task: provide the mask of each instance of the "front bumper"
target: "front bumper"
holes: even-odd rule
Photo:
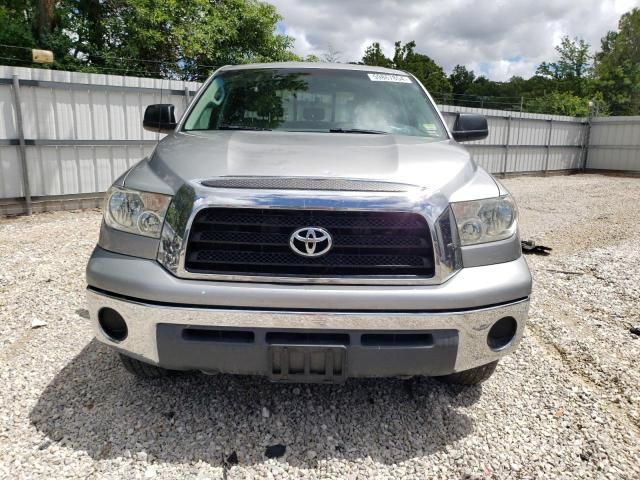
[[[295,338],[291,345],[308,344],[300,336],[290,335],[303,333],[309,339],[320,332],[326,340],[323,344],[343,346],[346,350],[346,376],[442,375],[483,365],[496,360],[515,349],[523,334],[529,303],[528,299],[500,306],[452,313],[396,312],[275,311],[170,306],[146,303],[114,296],[88,289],[87,295],[90,314],[95,325],[97,338],[115,349],[144,361],[172,369],[195,369],[227,373],[269,375],[269,348],[289,342],[286,338]],[[106,307],[117,311],[127,322],[128,336],[121,342],[112,341],[102,330],[97,321],[99,311]],[[492,350],[487,343],[488,332],[495,322],[503,317],[512,317],[518,323],[514,339],[502,349]],[[396,334],[409,333],[432,337],[422,344],[396,344],[368,346],[362,340],[364,334]],[[249,332],[251,336],[231,335],[222,338],[200,333],[214,327],[216,332]]]
[[[524,258],[500,264],[462,269],[452,278],[440,285],[416,286],[278,285],[177,279],[155,261],[112,253],[97,247],[87,266],[88,307],[98,340],[129,356],[170,369],[274,376],[274,363],[284,350],[291,351],[291,360],[302,350],[303,361],[326,348],[334,359],[343,359],[338,374],[343,377],[419,375],[436,376],[465,370],[489,363],[513,351],[522,337],[528,313],[531,277]],[[104,332],[98,321],[100,312],[107,307],[123,316],[129,333],[122,341],[115,341]],[[500,348],[490,348],[487,340],[490,329],[497,321],[508,317],[515,319],[516,327],[512,340]]]

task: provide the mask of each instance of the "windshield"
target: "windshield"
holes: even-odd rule
[[[406,75],[351,70],[291,69],[256,69],[252,70],[234,70],[221,72],[210,82],[190,113],[184,125],[184,130],[270,130],[339,133],[393,134],[445,139],[447,135],[434,106],[416,81]]]

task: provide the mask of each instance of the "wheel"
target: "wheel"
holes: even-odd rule
[[[445,376],[435,377],[440,381],[451,384],[468,385],[474,385],[482,383],[491,377],[495,370],[498,363],[497,360],[491,363],[467,370],[450,374]]]
[[[128,372],[139,378],[148,379],[152,379],[165,377],[171,374],[172,371],[143,362],[123,354],[119,354],[121,363]]]

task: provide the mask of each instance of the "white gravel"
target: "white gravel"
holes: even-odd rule
[[[97,238],[100,216],[97,211],[46,214],[0,221],[0,478],[421,478],[640,478],[640,338],[628,331],[640,322],[640,179],[583,175],[563,177],[509,179],[504,182],[519,201],[523,236],[555,249],[549,257],[528,257],[535,281],[531,322],[519,351],[501,362],[494,376],[484,386],[465,389],[442,386],[434,381],[352,380],[341,386],[278,385],[256,378],[196,375],[151,382],[138,381],[122,370],[112,352],[93,340],[84,305],[84,265]],[[271,445],[271,451],[284,450],[283,457],[267,459],[265,452]]]

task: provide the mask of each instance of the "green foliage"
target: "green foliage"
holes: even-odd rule
[[[453,70],[449,77],[449,81],[452,87],[452,92],[455,94],[464,94],[471,86],[476,78],[475,74],[472,69],[470,72],[465,66],[460,65],[456,65]]]
[[[380,44],[376,42],[366,48],[362,61],[363,64],[368,65],[399,69],[411,73],[431,92],[451,92],[451,86],[447,77],[442,68],[426,55],[415,52],[416,43],[413,41],[403,44],[399,41],[395,43],[395,50],[393,60],[386,57],[382,51]]]
[[[595,77],[598,90],[602,92],[604,99],[609,105],[614,115],[640,115],[640,9],[636,8],[620,17],[618,32],[611,31],[602,39],[601,50],[595,56]]]
[[[4,1],[0,8],[0,43],[11,45],[16,44],[31,47],[35,47],[36,43],[31,30],[31,25],[33,12],[23,10],[23,3],[19,1]],[[10,54],[16,53],[12,51],[7,51],[3,49],[2,57],[5,53]]]
[[[381,43],[375,42],[365,49],[364,57],[363,55],[362,59],[362,63],[366,65],[373,66],[379,66],[388,68],[392,68],[393,62],[383,54],[380,44]]]
[[[575,38],[572,40],[568,36],[564,36],[561,41],[561,45],[554,47],[559,56],[558,62],[543,62],[538,68],[536,72],[539,75],[558,80],[570,80],[583,78],[589,70],[591,56],[589,52],[590,45],[582,39]]]
[[[543,96],[530,99],[527,99],[524,105],[524,111],[531,112],[552,114],[572,116],[589,116],[589,104],[587,100],[567,92],[554,91]]]
[[[216,66],[252,62],[284,61],[299,59],[290,51],[294,39],[275,32],[276,23],[281,19],[274,6],[255,0],[60,0],[55,3],[55,17],[51,31],[43,34],[38,27],[37,8],[39,0],[3,0],[4,6],[0,7],[0,39],[6,44],[50,49],[54,51],[56,62],[53,67],[65,69],[188,79],[204,79]],[[10,56],[17,56],[13,49]],[[14,64],[25,64],[18,60]]]
[[[588,46],[584,41],[565,38],[557,48],[560,58],[557,62],[545,63],[539,67],[538,74],[528,79],[513,77],[507,82],[492,81],[483,76],[476,76],[474,72],[461,65],[456,65],[450,75],[446,77],[443,70],[430,57],[415,52],[416,42],[405,43],[396,42],[393,60],[385,56],[379,43],[375,42],[366,48],[361,63],[400,69],[413,73],[427,88],[432,94],[437,102],[449,104],[481,108],[551,113],[576,116],[589,114],[589,101],[581,92],[589,92],[591,96],[596,95],[592,88],[593,83],[587,76],[589,72],[589,59]]]
[[[451,92],[451,86],[447,77],[443,69],[438,65],[428,56],[414,51],[416,45],[414,41],[409,42],[402,45],[399,41],[395,43],[395,50],[393,62],[395,68],[409,72],[415,75],[418,80],[431,92],[439,92],[446,93]]]
[[[589,51],[590,47],[588,43],[581,39],[575,38],[571,40],[568,36],[562,37],[561,44],[554,48],[558,54],[558,60],[554,62],[543,62],[537,69],[536,74],[544,78],[554,80],[555,88],[563,92],[571,93],[575,95],[581,96],[585,94],[587,90],[587,83],[586,78],[590,71],[592,56]]]
[[[64,32],[68,25],[68,8],[62,7],[55,11],[52,17],[41,22],[40,18],[41,12],[38,8],[38,2],[34,0],[3,0],[0,6],[0,44],[13,45],[24,48],[2,47],[0,53],[2,64],[25,66],[31,66],[31,48],[41,48],[51,50],[57,60],[53,68],[69,68],[75,70],[72,60],[64,59],[73,41]],[[50,31],[40,28],[40,24],[54,27]],[[52,68],[48,65],[42,68]]]
[[[456,65],[447,79],[441,68],[430,57],[415,52],[416,42],[410,42],[403,45],[396,41],[394,59],[386,58],[379,43],[375,42],[366,48],[360,63],[401,69],[411,72],[422,81],[438,102],[473,107],[559,114],[578,116],[589,114],[589,101],[594,105],[594,111],[601,115],[611,113],[617,115],[640,115],[640,9],[636,8],[621,17],[618,31],[608,33],[602,40],[601,50],[593,55],[587,42],[578,38],[563,37],[556,49],[558,57],[555,61],[542,62],[531,78],[512,77],[508,82],[492,81],[483,76],[477,76],[463,65]]]

